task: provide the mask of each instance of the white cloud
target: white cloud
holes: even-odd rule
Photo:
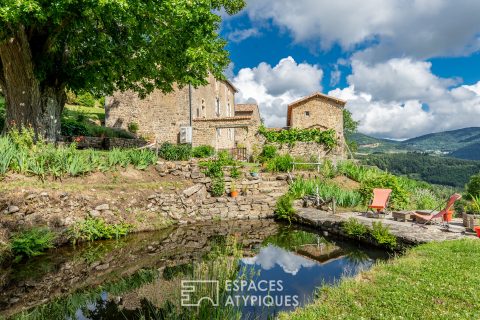
[[[248,29],[238,29],[229,33],[227,36],[227,39],[233,42],[237,43],[245,40],[251,37],[255,37],[260,36],[261,33],[260,33],[258,29],[254,28],[250,28]]]
[[[367,49],[355,54],[356,59],[372,62],[402,56],[410,56],[420,60],[436,56],[466,55],[480,49],[480,25],[478,21],[478,12],[480,12],[480,2],[476,0],[461,0],[457,1],[441,0],[341,0],[334,1],[324,0],[248,0],[246,11],[251,21],[255,23],[270,21],[281,28],[289,31],[297,42],[318,44],[322,49],[328,49],[336,42],[347,50],[354,50],[358,44],[367,44]]]
[[[396,139],[404,139],[427,133],[479,125],[480,113],[480,81],[474,85],[458,85],[458,80],[452,79],[439,78],[431,73],[430,63],[415,61],[406,58],[402,59],[392,59],[382,63],[370,65],[354,60],[352,64],[352,73],[348,78],[349,88],[330,90],[329,94],[347,100],[347,108],[351,111],[354,118],[360,121],[359,131],[371,135]]]
[[[279,61],[277,65],[273,67],[265,62],[260,63],[257,67],[241,69],[238,73],[232,80],[234,84],[240,91],[236,98],[237,103],[248,102],[255,102],[259,104],[261,113],[265,120],[267,126],[282,127],[286,125],[287,104],[313,92],[322,90],[321,81],[323,77],[323,71],[316,65],[312,65],[305,63],[298,63],[290,56]]]
[[[242,261],[246,264],[251,265],[255,264],[260,265],[263,270],[269,270],[277,265],[281,267],[285,273],[296,275],[300,269],[305,267],[309,268],[314,266],[316,262],[307,259],[303,257],[290,252],[278,247],[271,245],[266,246],[268,247],[261,248],[259,253],[255,257],[247,258],[243,258]]]

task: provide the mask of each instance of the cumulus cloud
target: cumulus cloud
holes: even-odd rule
[[[248,265],[259,265],[264,270],[269,270],[277,265],[281,267],[285,273],[296,275],[300,269],[305,268],[309,268],[315,266],[316,262],[307,259],[303,257],[290,252],[278,247],[271,245],[267,245],[269,246],[261,248],[259,254],[254,257],[248,258],[243,258],[242,262]]]
[[[397,139],[404,139],[432,132],[455,129],[471,126],[478,126],[478,120],[480,116],[480,81],[474,85],[459,85],[458,79],[451,79],[439,78],[431,73],[431,63],[405,59],[392,59],[385,62],[371,65],[356,60],[352,61],[352,73],[347,79],[349,86],[343,89],[332,90],[328,94],[347,100],[347,108],[351,111],[354,118],[360,121],[359,131],[364,133],[376,136]]]
[[[254,28],[251,28],[247,29],[238,29],[229,33],[227,36],[227,39],[233,42],[237,43],[245,40],[251,37],[256,37],[260,35],[261,34],[258,29]]]
[[[346,50],[354,50],[358,45],[367,46],[365,50],[354,54],[357,59],[372,62],[400,56],[410,56],[420,60],[436,56],[466,55],[480,49],[480,25],[478,21],[478,12],[480,12],[480,2],[475,0],[461,0],[457,1],[443,0],[340,0],[336,1],[322,0],[248,0],[246,11],[251,21],[258,23],[268,21],[291,33],[296,42],[317,43],[323,49],[329,49],[334,43],[338,43]]]
[[[323,71],[319,66],[306,63],[298,63],[290,56],[279,61],[277,65],[272,66],[264,62],[253,68],[242,68],[232,80],[234,84],[240,91],[236,98],[237,103],[255,102],[259,104],[260,109],[262,116],[265,120],[267,126],[276,127],[282,127],[286,125],[287,104],[313,92],[322,90],[321,81],[323,77]]]

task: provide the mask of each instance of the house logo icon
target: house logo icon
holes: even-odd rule
[[[192,307],[197,307],[201,305],[202,301],[209,301],[214,306],[219,306],[219,282],[216,280],[181,280],[181,306]]]

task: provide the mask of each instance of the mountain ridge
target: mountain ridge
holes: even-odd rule
[[[469,127],[465,128],[427,134],[402,141],[397,141],[372,137],[361,133],[355,133],[347,136],[348,139],[357,143],[359,153],[394,153],[419,152],[452,157],[469,160],[480,160],[480,127]]]

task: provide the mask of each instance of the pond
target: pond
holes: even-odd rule
[[[0,317],[30,319],[268,319],[283,311],[292,310],[311,301],[320,286],[333,284],[344,276],[351,276],[372,266],[376,260],[389,258],[385,252],[336,238],[331,238],[311,230],[280,224],[270,220],[252,221],[221,222],[173,227],[157,232],[136,234],[120,239],[59,248],[25,262],[0,271]]]

